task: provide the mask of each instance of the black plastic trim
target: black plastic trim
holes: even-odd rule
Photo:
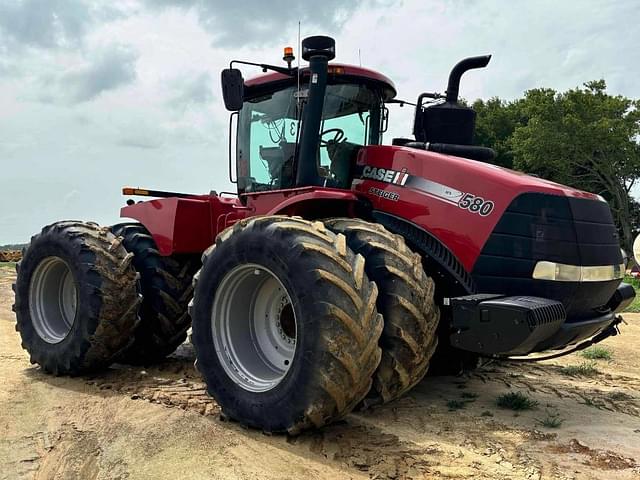
[[[615,227],[608,205],[604,202],[587,198],[577,198],[533,192],[527,192],[516,197],[503,214],[484,246],[473,268],[472,274],[480,292],[510,295],[530,295],[562,301],[567,311],[568,322],[579,322],[604,311],[621,280],[595,282],[557,282],[532,279],[532,275],[536,263],[543,260],[572,265],[611,265],[623,263]]]
[[[421,254],[426,272],[435,280],[438,296],[445,296],[468,295],[473,293],[477,290],[471,276],[465,269],[462,264],[452,252],[434,236],[422,228],[404,219],[385,212],[374,210],[371,214],[374,220],[392,232],[403,236],[410,247]]]

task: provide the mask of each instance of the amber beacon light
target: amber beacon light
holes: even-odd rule
[[[291,65],[295,58],[292,47],[285,47],[284,49],[284,53],[283,60],[287,62],[289,68],[291,68]]]

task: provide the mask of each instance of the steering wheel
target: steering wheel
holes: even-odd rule
[[[343,130],[339,128],[332,128],[321,132],[320,137],[320,145],[324,147],[330,144],[335,144],[346,141],[345,135]],[[334,135],[332,139],[326,140],[323,139],[324,136],[333,133]]]

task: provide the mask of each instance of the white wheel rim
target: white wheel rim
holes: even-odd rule
[[[53,344],[58,343],[66,338],[72,327],[76,317],[78,300],[77,288],[73,274],[67,263],[59,257],[52,256],[42,260],[33,273],[29,288],[29,308],[33,325],[40,338],[46,342]]]
[[[297,334],[297,322],[289,294],[279,278],[269,270],[257,264],[246,264],[234,268],[225,275],[214,297],[211,321],[214,344],[218,358],[227,375],[238,385],[247,391],[256,392],[266,392],[277,386],[284,378],[291,367],[295,355]]]

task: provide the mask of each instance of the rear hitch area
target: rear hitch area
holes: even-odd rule
[[[569,346],[574,346],[545,358],[553,358],[580,350],[619,333],[618,326],[623,320],[617,313],[622,311],[633,301],[635,294],[633,287],[622,282],[603,310],[592,318],[577,321],[571,319],[567,320],[565,308],[560,301],[530,296],[508,296],[492,294],[479,294],[461,297],[451,298],[449,302],[452,312],[452,324],[454,331],[449,338],[454,347],[492,357],[510,357],[526,355],[535,352],[564,349]]]

